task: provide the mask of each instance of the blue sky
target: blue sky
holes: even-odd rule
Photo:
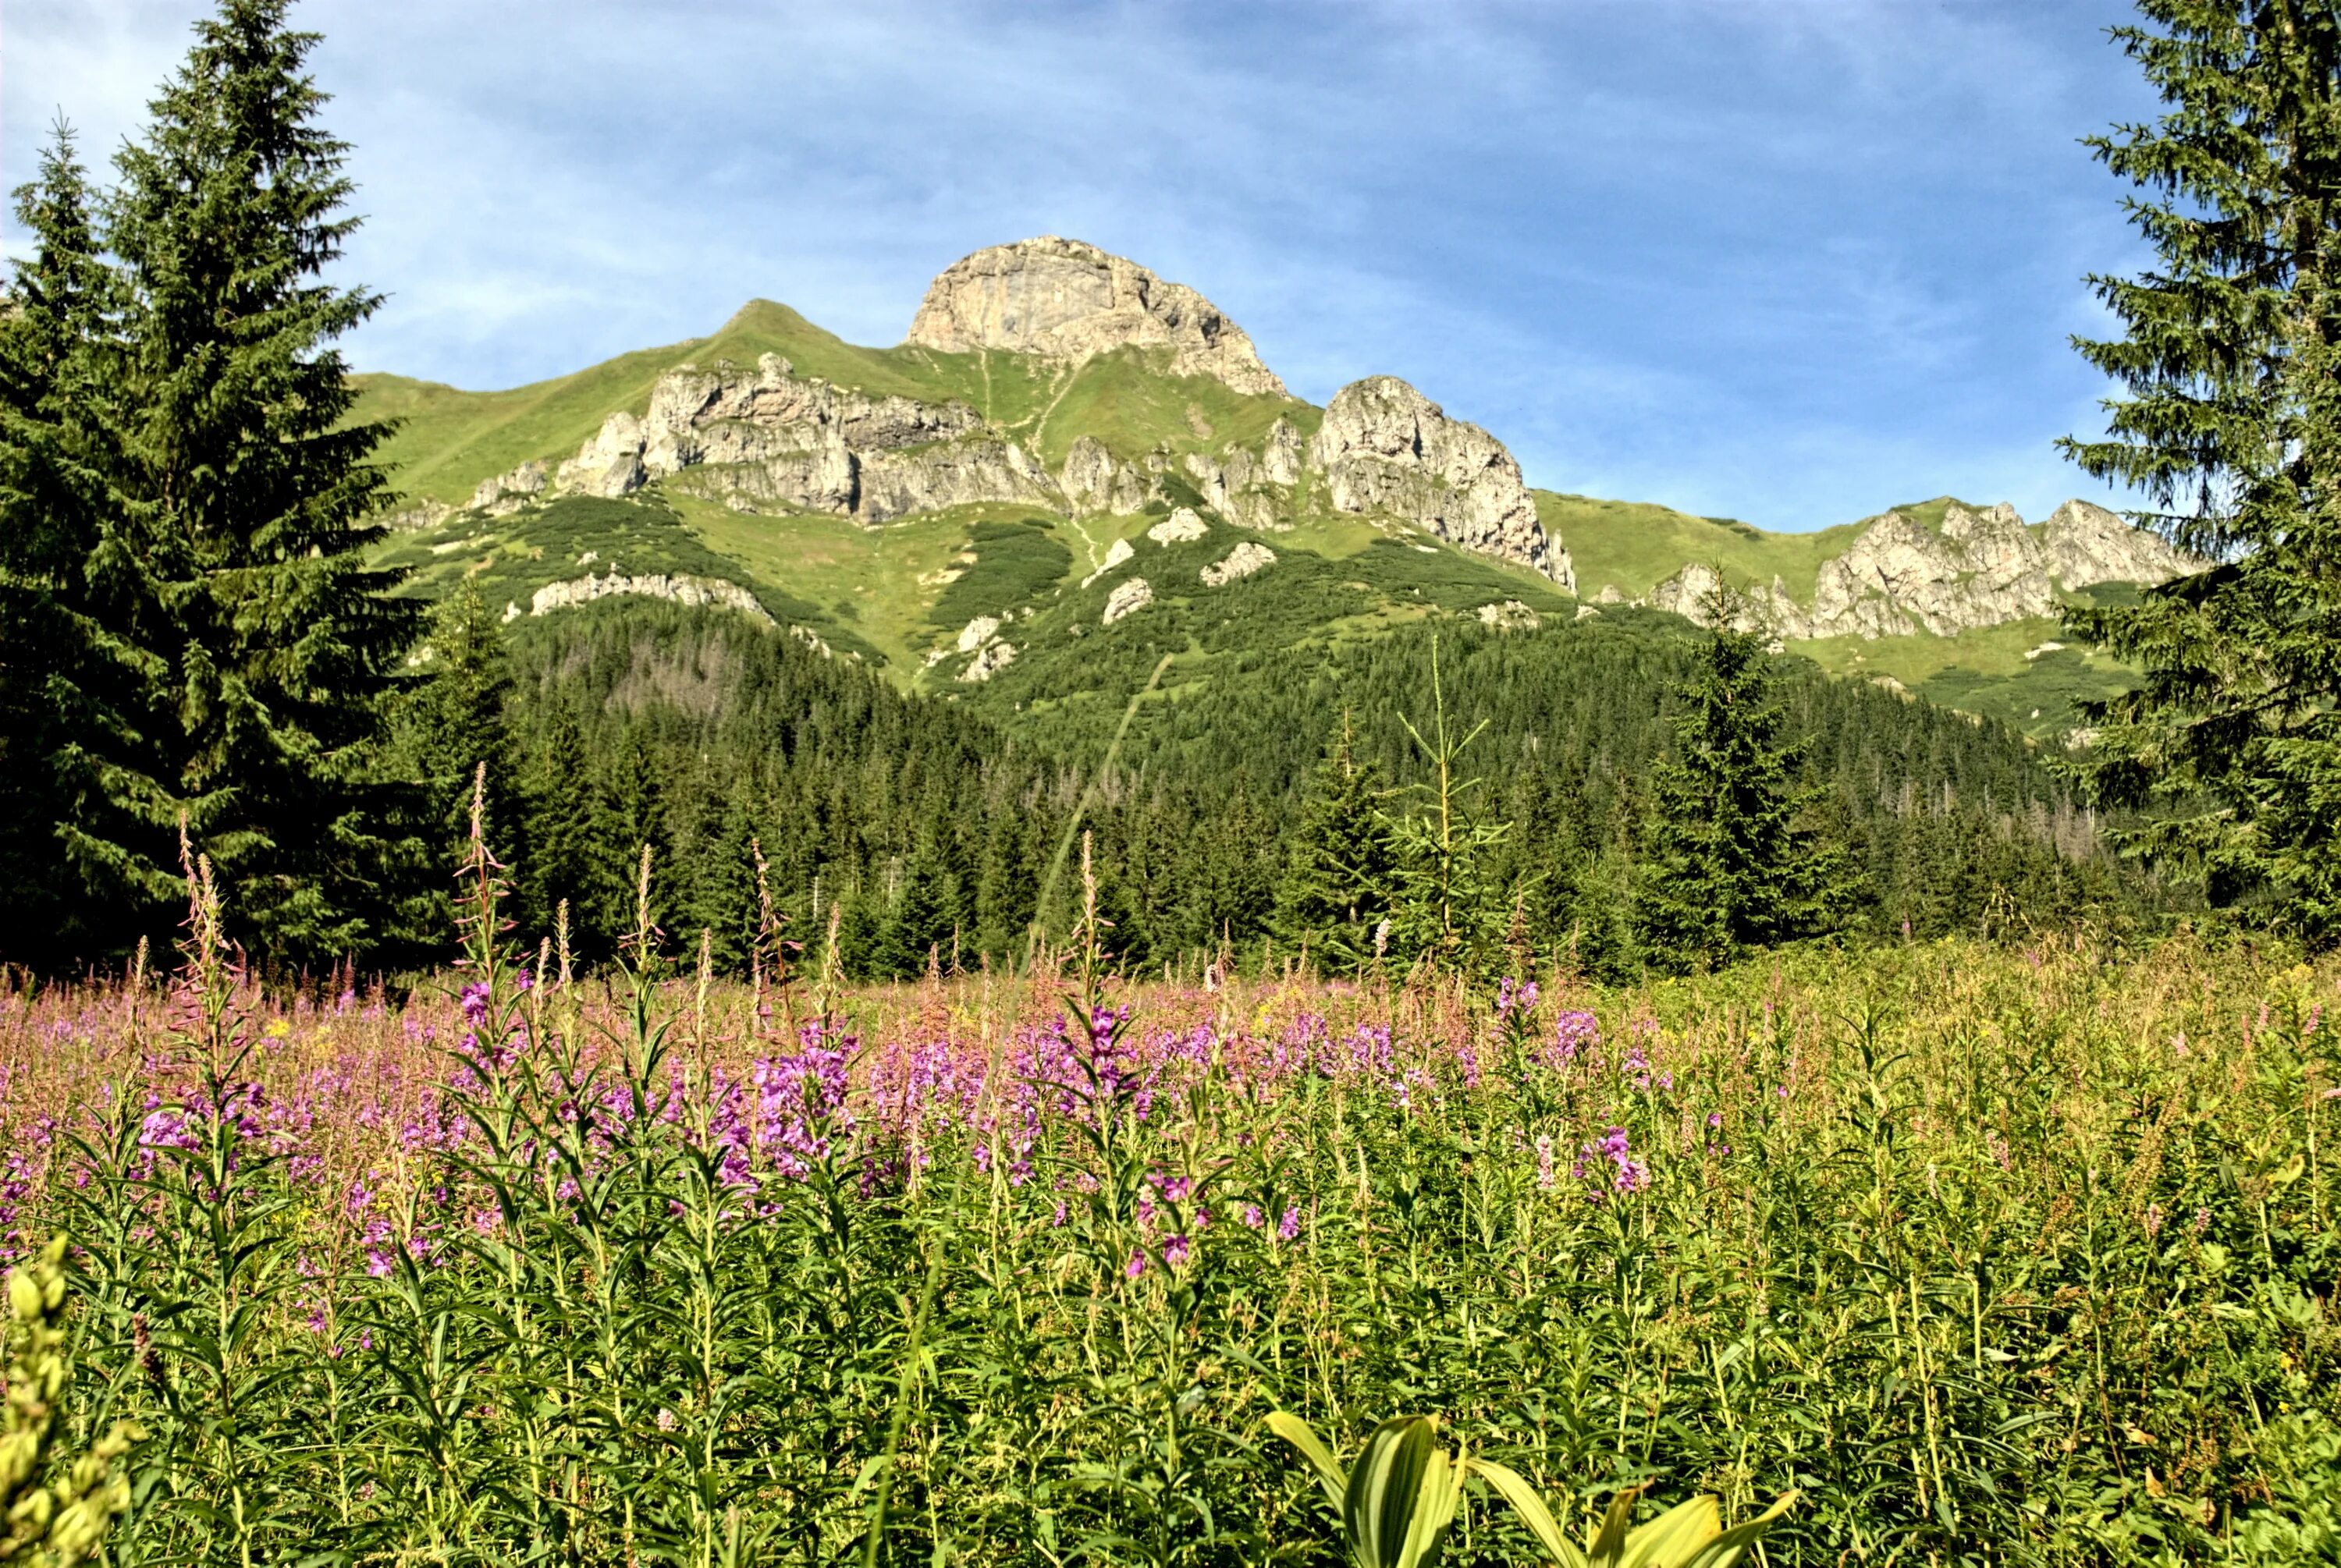
[[[978,0],[306,0],[295,16],[326,35],[314,61],[369,216],[345,270],[390,298],[350,347],[354,363],[475,387],[507,386],[712,330],[748,297],[780,298],[854,342],[897,342],[929,277],[971,248],[1044,232],[1083,237],[1200,289],[1244,327],[1294,391],[1317,402],[1362,374],[1396,373],[1510,444],[1532,483],[1808,530],[1945,491],[2040,515],[2067,495],[2103,493],[2054,453],[2056,436],[2095,429],[2103,388],[2066,342],[2105,324],[2082,274],[2141,265],[2112,181],[2077,140],[2154,105],[2104,29],[2125,13],[2117,0],[1472,0],[995,5]],[[25,179],[46,123],[62,107],[99,157],[135,128],[151,89],[182,53],[196,0],[0,0],[0,177]]]

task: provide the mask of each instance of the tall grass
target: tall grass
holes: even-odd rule
[[[1453,987],[1212,979],[1210,987],[1123,983],[1100,926],[1032,971],[848,992],[813,958],[799,979],[769,927],[752,988],[718,982],[642,920],[613,973],[578,979],[559,950],[509,952],[497,913],[501,871],[481,848],[469,867],[464,958],[441,988],[402,998],[333,987],[263,996],[222,947],[207,876],[170,980],[15,990],[0,998],[0,1220],[17,1252],[70,1232],[76,1357],[65,1451],[134,1420],[132,1499],[108,1546],[117,1562],[1333,1563],[1332,1516],[1264,1424],[1280,1408],[1350,1451],[1384,1416],[1422,1413],[1552,1499],[1573,1539],[1619,1487],[1718,1494],[1729,1521],[1803,1493],[1763,1549],[1775,1563],[2061,1563],[2332,1560],[2336,1511],[2334,1075],[2324,1017],[2336,975],[2243,949],[2105,953],[2083,938],[1798,955],[1649,988],[1598,989],[1553,974],[1483,997]],[[1447,1561],[1529,1563],[1538,1549],[1506,1513],[1462,1512]]]

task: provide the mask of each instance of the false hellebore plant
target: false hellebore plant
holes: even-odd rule
[[[1732,1568],[1795,1501],[1796,1493],[1786,1494],[1763,1513],[1728,1531],[1721,1528],[1717,1500],[1704,1495],[1684,1502],[1639,1529],[1628,1530],[1639,1488],[1621,1489],[1583,1550],[1568,1543],[1549,1508],[1523,1477],[1505,1465],[1459,1453],[1451,1457],[1436,1444],[1436,1419],[1409,1416],[1383,1422],[1370,1436],[1355,1467],[1345,1474],[1332,1453],[1303,1421],[1280,1411],[1268,1417],[1270,1429],[1299,1450],[1311,1466],[1341,1520],[1344,1543],[1351,1568],[1434,1568],[1459,1504],[1465,1478],[1476,1474],[1509,1503],[1551,1560],[1562,1568]]]

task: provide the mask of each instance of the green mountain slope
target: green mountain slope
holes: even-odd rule
[[[1824,565],[1855,547],[1870,523],[1787,535],[1648,504],[1524,489],[1501,445],[1402,386],[1350,406],[1357,383],[1326,410],[1270,391],[1238,391],[1218,373],[1178,373],[1197,324],[1185,317],[1151,327],[1131,313],[1161,295],[1101,313],[1108,335],[1073,352],[850,344],[782,304],[754,300],[707,337],[634,352],[523,388],[478,393],[389,374],[360,375],[356,418],[397,422],[382,452],[406,501],[382,558],[412,572],[408,591],[435,597],[469,576],[515,620],[609,595],[733,600],[879,670],[900,689],[930,690],[1040,723],[1131,692],[1167,653],[1166,684],[1210,680],[1271,650],[1349,644],[1439,615],[1504,625],[1530,635],[1592,615],[1634,616],[1642,599],[1686,609],[1685,568],[1718,568],[1727,581],[1810,603]],[[2046,739],[2073,728],[2076,700],[2120,690],[2129,672],[2087,650],[2056,649],[2056,621],[2035,614],[1953,636],[1838,636],[1790,643],[1828,671],[1925,695]],[[1012,310],[977,299],[968,319],[1007,342],[1057,322],[1021,294]],[[1274,563],[1223,583],[1205,581],[1244,545],[1271,551]],[[1897,507],[1899,517],[1940,538],[1953,500]],[[1110,596],[1141,578],[1147,605],[1108,625]],[[684,366],[686,397],[652,398]],[[1527,546],[1553,541],[1549,573]]]

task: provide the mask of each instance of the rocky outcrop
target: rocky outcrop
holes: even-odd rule
[[[1133,465],[1121,462],[1101,442],[1086,434],[1075,440],[1058,475],[1058,484],[1071,511],[1077,516],[1110,514],[1133,515],[1141,511],[1152,498],[1155,487],[1148,475]]]
[[[1479,606],[1476,612],[1478,618],[1484,625],[1499,631],[1534,631],[1539,628],[1540,619],[1532,608],[1516,599]]]
[[[1079,241],[1044,236],[978,251],[950,266],[931,282],[904,342],[950,353],[988,349],[1081,360],[1122,347],[1170,348],[1175,374],[1212,376],[1240,393],[1285,396],[1284,384],[1264,366],[1248,335],[1207,300],[1186,285],[1165,282],[1145,268]]]
[[[1230,521],[1255,529],[1281,531],[1293,526],[1290,481],[1273,480],[1269,461],[1239,445],[1230,444],[1217,455],[1194,451],[1184,454],[1180,465],[1205,504]],[[1280,427],[1290,431],[1292,427],[1280,421]]]
[[[507,472],[481,481],[469,502],[470,507],[493,516],[510,515],[543,493],[549,483],[547,464],[539,459],[523,462]]]
[[[588,575],[583,578],[547,584],[534,592],[528,613],[538,617],[558,609],[576,606],[615,595],[640,595],[692,606],[721,606],[769,623],[773,619],[748,590],[730,581],[685,575],[652,574],[629,575],[614,571],[605,576]]]
[[[722,499],[845,515],[872,525],[915,511],[978,501],[1055,504],[1058,488],[1021,447],[990,432],[974,411],[961,403],[929,404],[901,397],[873,397],[814,378],[798,377],[787,360],[767,353],[752,374],[726,363],[709,371],[684,365],[659,378],[645,414],[613,412],[577,454],[561,464],[552,484],[560,491],[619,497],[654,479],[688,473],[690,488]]]
[[[1085,589],[1099,579],[1130,561],[1134,555],[1134,549],[1127,539],[1116,539],[1107,551],[1101,561],[1095,570],[1081,581],[1081,587]]]
[[[2047,551],[2012,508],[2004,503],[1980,513],[1951,504],[1938,531],[1927,529],[1895,511],[1873,520],[1846,553],[1823,564],[1818,576],[1808,632],[1812,637],[1892,635],[1912,620],[1938,637],[2014,620],[2057,614],[2059,602],[2047,570]]]
[[[1260,477],[1270,483],[1289,486],[1299,482],[1307,456],[1307,444],[1297,427],[1288,419],[1280,417],[1271,426],[1263,445],[1260,466]]]
[[[1154,598],[1151,585],[1144,578],[1131,578],[1116,585],[1110,594],[1101,616],[1101,625],[1109,626],[1151,603]]]
[[[436,527],[452,516],[455,509],[443,501],[425,498],[412,501],[404,507],[384,513],[380,520],[383,526],[395,531],[417,531]]]
[[[982,683],[1015,660],[1017,650],[1014,646],[1003,640],[995,640],[985,643],[975,652],[975,656],[956,678],[960,682]]]
[[[1223,559],[1201,569],[1200,576],[1204,586],[1217,588],[1251,575],[1274,563],[1277,557],[1270,549],[1254,541],[1244,541]]]
[[[1776,577],[1769,588],[1740,588],[1733,598],[1732,621],[1743,630],[1762,627],[1783,638],[1884,637],[1927,632],[1940,636],[2062,612],[2058,591],[2108,581],[2160,582],[2200,568],[2199,563],[2101,508],[2073,500],[2035,529],[2005,503],[1978,511],[1948,501],[1939,526],[1930,529],[1896,510],[1870,519],[1847,551],[1820,564],[1810,605],[1798,604]],[[1718,575],[1708,564],[1691,563],[1650,591],[1647,603],[1710,625]]]
[[[1328,495],[1337,510],[1354,513],[1388,512],[1465,549],[1530,567],[1573,591],[1574,579],[1567,550],[1545,533],[1515,460],[1503,445],[1477,425],[1447,418],[1442,409],[1401,380],[1377,375],[1344,387],[1332,400],[1310,450],[1310,464],[1326,475]]]
[[[1208,534],[1208,527],[1191,508],[1180,507],[1174,511],[1169,518],[1149,529],[1145,537],[1166,548],[1177,543],[1195,541],[1203,538]]]
[[[1695,561],[1653,589],[1647,600],[1651,607],[1679,614],[1701,626],[1712,626],[1726,619],[1736,630],[1760,632],[1774,638],[1808,637],[1809,618],[1787,592],[1778,577],[1768,589],[1728,589],[1712,565]],[[1612,590],[1598,602],[1615,603],[1619,598]],[[1722,606],[1728,606],[1728,615],[1717,614]]]
[[[971,438],[909,451],[877,452],[857,459],[859,487],[852,514],[867,524],[939,508],[985,501],[1011,501],[1045,506],[1054,502],[1053,488],[1044,472],[1019,444],[990,438]]]
[[[2151,586],[2200,570],[2203,565],[2151,531],[2133,527],[2110,511],[2077,499],[2061,504],[2042,524],[2040,536],[2047,551],[2049,573],[2069,590],[2114,581]]]

